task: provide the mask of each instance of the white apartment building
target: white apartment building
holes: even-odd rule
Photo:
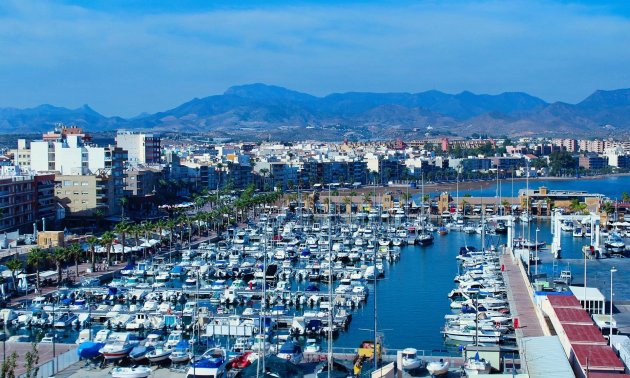
[[[116,146],[128,152],[129,163],[134,165],[141,164],[156,164],[160,163],[161,145],[161,140],[159,136],[152,134],[148,134],[124,130],[118,130],[116,137]]]
[[[39,172],[45,172],[56,171],[63,175],[82,175],[93,174],[103,169],[107,168],[109,162],[111,162],[111,147],[97,147],[84,145],[82,138],[78,135],[68,135],[65,139],[61,139],[56,141],[32,141],[30,145],[30,169]]]

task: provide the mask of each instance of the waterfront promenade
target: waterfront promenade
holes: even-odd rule
[[[519,265],[518,258],[503,254],[501,257],[501,263],[504,267],[503,275],[508,292],[508,298],[510,306],[510,310],[513,318],[518,320],[518,328],[515,329],[518,341],[524,337],[537,337],[546,335],[544,331],[533,302],[531,293],[529,289],[529,285],[524,276]]]

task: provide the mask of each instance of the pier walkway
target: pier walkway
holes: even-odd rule
[[[514,319],[518,319],[518,327],[516,331],[517,340],[526,337],[546,336],[538,318],[527,283],[519,267],[518,258],[513,258],[507,254],[503,254],[500,259],[501,263],[504,267],[503,277],[508,291],[508,297],[511,313]]]

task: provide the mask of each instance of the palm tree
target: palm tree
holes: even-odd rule
[[[125,248],[125,244],[126,234],[129,232],[131,224],[124,222],[126,221],[123,221],[119,223],[114,227],[114,232],[120,235],[121,241],[122,247],[123,245],[123,249],[122,251],[124,257]]]
[[[587,209],[587,205],[584,203],[579,202],[579,200],[577,199],[573,199],[571,202],[570,206],[570,210],[575,213],[584,213],[586,210]]]
[[[372,202],[372,198],[370,193],[365,193],[363,199],[364,203],[371,204]]]
[[[125,213],[125,206],[128,204],[129,200],[128,198],[123,196],[119,200],[119,202],[121,206],[121,221],[124,222],[125,218],[124,211]]]
[[[31,267],[35,268],[36,274],[36,286],[39,290],[40,280],[40,267],[42,263],[46,260],[46,257],[43,250],[39,247],[35,247],[30,250],[27,255],[27,265],[31,266]]]
[[[23,265],[22,261],[17,258],[13,258],[7,262],[6,266],[11,272],[13,287],[15,289],[17,288],[15,280],[17,272],[22,270]]]
[[[75,265],[75,271],[77,279],[78,279],[79,275],[79,261],[83,253],[83,251],[78,243],[72,243],[67,249],[68,258],[74,261]]]
[[[115,235],[111,232],[109,231],[104,233],[101,237],[101,242],[106,246],[107,254],[107,261],[108,267],[110,264],[110,259],[111,249],[115,240]]]
[[[55,264],[58,276],[58,285],[61,285],[62,279],[62,264],[64,264],[67,258],[66,248],[61,247],[57,247],[53,249],[52,253],[48,255],[49,259]]]
[[[92,269],[92,272],[96,271],[95,270],[95,247],[99,242],[99,241],[97,237],[92,235],[88,237],[86,241],[90,249],[91,257],[90,257]]]

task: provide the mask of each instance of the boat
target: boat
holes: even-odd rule
[[[178,342],[169,357],[172,363],[183,363],[188,361],[192,358],[192,354],[190,350],[190,345],[187,341],[183,340]]]
[[[147,354],[155,350],[155,346],[146,346],[146,344],[144,345],[138,345],[133,348],[129,354],[129,358],[136,362],[141,361],[145,359],[147,359]]]
[[[77,349],[77,355],[82,359],[91,359],[96,357],[100,354],[99,350],[106,344],[99,342],[85,341],[80,344]]]
[[[146,358],[152,363],[156,363],[161,362],[166,360],[170,357],[173,352],[173,350],[172,349],[168,349],[163,346],[160,346],[146,353]]]
[[[49,343],[51,344],[57,340],[59,338],[53,333],[46,333],[42,339],[41,339],[40,343]]]
[[[438,229],[438,234],[443,236],[448,234],[448,228],[443,225],[441,225]]]
[[[301,347],[298,344],[291,340],[288,340],[283,344],[278,353],[277,357],[291,362],[295,364],[300,363],[303,358],[303,355]]]
[[[606,239],[604,244],[606,248],[612,252],[617,253],[624,253],[626,248],[625,243],[621,237],[616,233],[611,233]]]
[[[116,332],[111,334],[108,338],[106,343],[99,351],[103,356],[105,360],[118,360],[123,358],[127,356],[137,343],[132,339],[132,335],[130,333]]]
[[[475,356],[467,359],[464,365],[464,369],[468,377],[476,375],[485,374],[489,374],[491,370],[491,364],[483,358],[480,358],[478,353],[476,353]]]
[[[111,374],[113,378],[145,378],[150,376],[152,372],[152,368],[145,366],[139,366],[135,367],[117,367],[112,370]]]
[[[402,352],[402,370],[411,370],[420,369],[424,367],[424,361],[418,357],[416,348],[405,348]]]
[[[427,364],[426,368],[430,375],[435,376],[440,376],[448,374],[450,364],[449,361],[445,361],[442,359],[438,360],[440,361],[432,361],[428,363]]]
[[[415,244],[417,244],[421,246],[427,246],[431,244],[433,244],[434,238],[432,234],[428,233],[420,233],[416,239]]]
[[[316,353],[320,351],[320,347],[316,339],[308,338],[310,339],[307,339],[305,348],[304,352],[309,353]]]
[[[254,361],[258,358],[258,354],[250,351],[239,355],[230,361],[229,364],[230,369],[235,369],[239,370],[244,369],[250,365]]]

